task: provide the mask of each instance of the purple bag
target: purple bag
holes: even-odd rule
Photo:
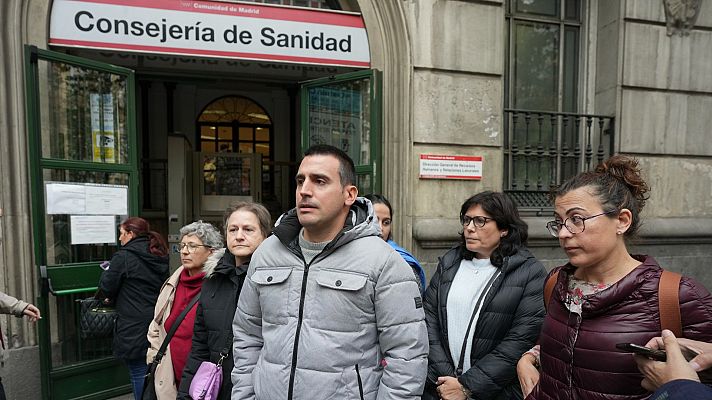
[[[220,391],[222,380],[222,365],[223,357],[217,364],[207,361],[202,361],[193,378],[190,386],[189,393],[194,400],[216,400]]]

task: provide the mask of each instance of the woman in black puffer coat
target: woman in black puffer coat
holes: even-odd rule
[[[546,272],[543,266],[526,248],[527,226],[520,218],[512,201],[503,193],[483,192],[468,199],[461,207],[460,219],[463,225],[462,242],[440,258],[437,270],[426,292],[424,304],[429,338],[428,376],[423,400],[443,398],[460,400],[471,397],[482,400],[491,399],[522,399],[516,372],[516,364],[521,355],[532,347],[538,337],[544,314],[542,295]]]
[[[131,217],[121,223],[119,240],[122,246],[113,256],[108,269],[103,272],[100,279],[98,297],[115,304],[118,317],[116,322],[113,340],[113,352],[116,357],[127,363],[135,398],[141,398],[144,378],[147,370],[146,355],[149,345],[146,335],[151,320],[152,320],[156,301],[163,282],[168,278],[169,267],[167,244],[160,234],[150,230],[148,222],[141,218]]]
[[[270,233],[270,214],[264,206],[256,203],[240,202],[228,208],[225,213],[224,220],[226,248],[211,255],[204,267],[206,274],[197,308],[191,351],[184,369],[177,398],[191,400],[190,387],[194,376],[203,361],[217,362],[224,356],[222,365],[223,379],[218,399],[229,400],[231,396],[232,386],[230,375],[234,364],[232,349],[232,322],[241,290],[249,264],[250,259],[255,250]]]

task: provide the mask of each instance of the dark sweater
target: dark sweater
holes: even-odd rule
[[[661,386],[649,399],[650,400],[712,400],[712,388],[701,383],[690,380],[679,379],[671,381]]]

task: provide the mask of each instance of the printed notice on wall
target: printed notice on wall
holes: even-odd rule
[[[45,182],[46,214],[53,214],[128,215],[128,186],[122,185],[111,185],[58,182]]]
[[[78,184],[53,183],[49,182],[45,184],[46,192],[46,210],[47,214],[83,214],[85,209],[85,190],[84,185]]]
[[[70,232],[72,245],[87,244],[116,243],[116,221],[115,216],[110,215],[104,216],[70,215]]]
[[[127,204],[128,202],[128,189],[126,186],[112,185],[85,185],[86,195],[86,207],[85,214],[92,214],[99,215],[103,214],[124,215],[128,214]]]
[[[440,155],[420,154],[420,172],[419,177],[422,179],[448,179],[479,180],[482,178],[482,157],[478,156],[464,156]]]

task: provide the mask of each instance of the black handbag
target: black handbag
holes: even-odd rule
[[[112,336],[114,329],[117,316],[115,308],[104,304],[101,300],[92,298],[78,300],[80,307],[80,317],[79,321],[80,329],[80,337],[83,339],[91,339],[106,338]]]
[[[191,299],[191,300],[174,322],[167,334],[157,353],[148,368],[144,379],[143,390],[141,400],[158,400],[157,394],[156,394],[154,381],[155,379],[155,372],[163,357],[171,339],[189,311],[190,311],[200,298],[200,292]]]

